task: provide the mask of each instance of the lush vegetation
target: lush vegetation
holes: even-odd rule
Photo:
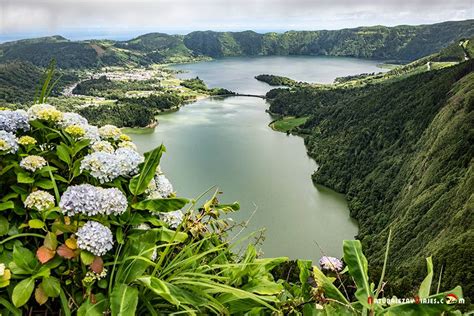
[[[456,66],[417,73],[394,80],[353,87],[338,86],[328,87],[300,87],[293,89],[280,89],[269,93],[272,97],[270,110],[274,113],[299,117],[310,116],[306,123],[295,129],[304,136],[308,151],[320,166],[313,176],[314,181],[328,186],[346,194],[352,216],[358,220],[360,229],[359,237],[368,252],[369,262],[374,265],[373,276],[380,276],[384,255],[384,238],[390,228],[397,232],[392,241],[393,251],[392,259],[387,266],[390,275],[386,288],[387,293],[402,295],[412,289],[414,281],[421,280],[423,273],[422,258],[433,254],[442,288],[449,288],[458,283],[465,284],[465,292],[469,301],[474,297],[473,277],[470,271],[474,254],[471,245],[474,241],[472,207],[474,139],[473,129],[474,82],[473,61],[468,61]]]
[[[0,105],[8,103],[14,103],[31,102],[34,98],[35,91],[38,89],[38,79],[43,75],[44,71],[42,68],[35,66],[29,62],[7,62],[9,63],[0,64]],[[60,76],[61,79],[52,91],[52,95],[58,95],[64,87],[77,79],[77,76],[71,73],[59,72],[52,80],[57,80]]]
[[[190,89],[197,92],[202,93],[209,95],[218,95],[222,96],[227,95],[234,95],[235,93],[229,90],[222,88],[208,88],[204,81],[198,77],[194,78],[188,79],[183,80],[180,84],[182,86]]]
[[[290,87],[296,85],[297,83],[296,81],[287,77],[274,75],[264,74],[259,75],[255,76],[255,79],[266,83],[272,86],[286,86]]]
[[[270,33],[260,34],[252,31],[238,32],[219,32],[205,31],[193,32],[184,36],[159,33],[146,34],[128,41],[93,40],[73,42],[60,36],[18,41],[0,44],[0,63],[16,60],[28,61],[37,66],[45,67],[52,58],[56,59],[60,68],[93,68],[101,66],[149,65],[155,63],[184,62],[204,59],[209,57],[271,55],[316,55],[347,56],[385,60],[412,61],[439,51],[462,38],[471,38],[474,34],[474,20],[465,21],[447,22],[430,25],[386,27],[382,26],[364,27],[331,31],[291,31],[283,33]]]

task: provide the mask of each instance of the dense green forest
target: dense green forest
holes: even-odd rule
[[[146,65],[160,63],[190,61],[208,57],[268,55],[318,55],[345,56],[400,61],[412,61],[439,51],[462,38],[468,38],[474,36],[474,19],[465,21],[447,22],[429,25],[411,26],[404,25],[394,27],[374,26],[339,30],[305,31],[290,31],[283,33],[268,33],[262,34],[251,31],[233,32],[198,31],[185,35],[171,35],[160,33],[152,33],[143,35],[128,41],[93,40],[85,41],[70,41],[60,36],[11,42],[0,44],[0,63],[16,60],[27,60],[38,66],[46,66],[52,58],[56,59],[60,68],[91,68],[102,66]]]
[[[28,62],[7,62],[9,63],[0,64],[0,104],[32,101],[35,96],[35,91],[38,86],[38,78],[42,77],[44,73],[43,69]],[[71,73],[63,73],[55,75],[54,80],[56,80],[61,74],[61,79],[52,91],[52,95],[58,95],[59,93],[64,87],[77,79],[75,75]]]
[[[461,282],[467,298],[474,299],[474,281],[472,269],[474,233],[472,229],[474,225],[472,191],[474,184],[473,162],[474,148],[474,61],[467,61],[456,66],[417,74],[392,81],[352,88],[327,88],[303,87],[273,90],[267,95],[273,98],[270,109],[274,113],[289,116],[311,116],[297,131],[304,137],[309,154],[321,165],[313,176],[314,181],[346,194],[352,216],[359,221],[360,229],[358,237],[369,252],[369,262],[375,266],[381,267],[384,255],[385,240],[390,227],[394,233],[390,253],[390,262],[387,268],[391,276],[386,287],[388,293],[403,296],[413,290],[413,284],[422,279],[424,271],[421,258],[433,255],[436,267],[435,276],[442,272],[441,287],[446,288]],[[381,270],[374,272],[375,277]]]
[[[263,74],[255,76],[255,79],[266,83],[272,86],[286,86],[290,87],[295,85],[298,83],[294,80],[283,76],[272,75],[266,74]]]

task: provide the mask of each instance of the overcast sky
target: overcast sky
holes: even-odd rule
[[[462,20],[474,18],[474,0],[284,0],[105,0],[0,0],[0,35],[7,36],[17,34],[62,34],[74,32],[81,32],[85,34],[111,34],[130,33],[142,31],[161,31],[171,33],[183,33],[193,30],[242,30],[251,29],[259,31],[282,30],[335,29],[365,25],[377,25],[422,24],[439,22],[449,20]]]

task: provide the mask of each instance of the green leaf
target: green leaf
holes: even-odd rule
[[[21,172],[17,174],[17,182],[19,183],[23,183],[27,184],[34,183],[34,178],[30,177],[27,173]]]
[[[12,201],[8,201],[6,202],[0,203],[0,211],[6,210],[9,209],[13,209],[14,207],[14,203]]]
[[[305,298],[305,299],[309,299],[311,295],[310,291],[311,287],[309,283],[308,284],[308,280],[311,275],[311,269],[312,261],[310,260],[297,260],[297,265],[300,271],[299,275],[299,279],[301,284],[302,292]]]
[[[250,292],[262,295],[275,295],[283,291],[284,289],[282,284],[280,284],[270,281],[266,279],[255,279],[246,284],[242,289],[247,291]]]
[[[2,297],[0,297],[0,305],[3,305],[8,311],[9,312],[16,316],[22,316],[22,315],[21,311],[14,306],[13,305],[12,303]]]
[[[13,290],[12,295],[12,301],[16,308],[22,306],[27,303],[33,292],[35,283],[33,278],[27,278],[18,283]]]
[[[60,295],[61,287],[59,280],[56,278],[51,276],[49,277],[45,277],[40,285],[45,292],[48,296],[49,297],[57,297]]]
[[[131,193],[136,196],[144,193],[148,186],[150,182],[153,178],[156,172],[156,168],[158,167],[162,155],[166,150],[165,145],[160,145],[159,147],[145,154],[145,161],[142,166],[140,174],[131,179],[129,187]]]
[[[3,216],[0,216],[0,236],[6,235],[8,233],[9,229],[9,223],[8,219]]]
[[[106,311],[108,304],[108,302],[104,295],[100,293],[96,295],[96,302],[94,305],[89,299],[84,302],[77,311],[77,316],[103,316],[105,311]]]
[[[33,253],[27,249],[23,247],[15,245],[13,249],[13,262],[20,268],[27,271],[32,272],[36,266],[38,262],[35,257]]]
[[[169,302],[174,305],[179,306],[180,304],[179,300],[171,294],[171,292],[167,285],[167,283],[155,277],[149,276],[145,276],[137,279],[137,281],[141,282],[142,284],[153,292]]]
[[[59,159],[65,162],[69,165],[70,165],[71,161],[71,159],[68,147],[65,144],[61,143],[61,144],[57,146],[56,150],[57,156],[58,154]]]
[[[355,295],[359,302],[365,307],[369,309],[372,307],[368,302],[368,298],[372,296],[368,279],[368,263],[366,258],[362,251],[362,247],[359,240],[343,240],[343,246],[344,260],[347,265],[350,274],[353,278],[356,284],[357,289]]]
[[[52,250],[54,250],[56,249],[58,244],[56,235],[54,233],[50,232],[48,232],[45,238],[44,242],[44,246]]]
[[[54,186],[51,180],[47,179],[41,179],[37,181],[36,180],[35,185],[41,188],[46,190],[50,190],[54,188]]]
[[[344,304],[350,304],[348,301],[335,285],[333,283],[335,279],[327,277],[326,275],[315,266],[313,268],[313,275],[315,280],[319,287],[323,290],[325,297],[335,300]]]
[[[433,266],[432,259],[433,258],[430,257],[426,258],[427,264],[427,275],[420,285],[419,293],[419,297],[422,299],[428,297],[430,293],[431,286],[433,277]]]
[[[72,155],[73,157],[77,155],[78,151],[79,152],[90,144],[90,140],[86,139],[84,139],[75,143],[72,150]]]
[[[134,287],[129,286],[125,284],[119,284],[114,287],[110,298],[111,304],[111,308],[112,316],[122,316],[135,315],[136,309],[138,302],[138,289]]]
[[[29,220],[28,223],[29,227],[35,229],[40,229],[44,227],[44,222],[38,219],[31,219],[33,220]]]
[[[83,250],[82,250],[80,254],[81,261],[86,265],[89,265],[94,261],[95,255],[87,251]]]
[[[133,208],[140,210],[146,210],[154,212],[169,212],[178,210],[184,207],[184,206],[190,201],[184,198],[168,198],[164,199],[150,199],[139,202],[132,205]]]

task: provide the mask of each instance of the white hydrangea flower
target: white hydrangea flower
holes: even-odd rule
[[[0,277],[2,277],[5,273],[5,271],[6,267],[4,263],[0,263]]]
[[[94,152],[84,157],[84,159],[82,160],[80,168],[81,172],[85,170],[90,172],[91,176],[97,179],[100,183],[104,183],[112,181],[121,175],[121,171],[117,162],[117,158],[114,154],[103,152]]]
[[[144,157],[136,151],[126,148],[120,148],[115,151],[115,156],[117,157],[121,172],[121,175],[128,175],[133,176],[139,172],[139,164],[144,161]]]
[[[9,110],[0,111],[0,129],[5,131],[14,133],[18,130],[28,131],[30,128],[26,111],[22,110],[17,110],[13,111]]]
[[[115,150],[111,143],[107,141],[98,141],[94,143],[93,143],[91,147],[94,152],[102,152],[111,153],[111,154],[115,152]]]
[[[82,281],[86,284],[91,284],[106,277],[107,275],[108,270],[105,268],[103,268],[102,271],[103,272],[97,273],[93,271],[88,271]]]
[[[337,258],[334,257],[324,256],[319,260],[320,267],[324,270],[338,272],[342,270],[343,268],[343,262]]]
[[[113,236],[111,230],[107,227],[98,222],[92,221],[88,221],[85,225],[78,230],[76,234],[78,238],[77,239],[77,245],[79,249],[86,250],[92,253],[97,256],[101,256],[103,255],[113,248]]]
[[[85,135],[81,138],[91,140],[91,142],[96,142],[100,140],[99,130],[98,127],[92,125],[86,124],[81,126],[84,129],[85,133]]]
[[[137,224],[136,229],[141,230],[149,230],[151,228],[148,224],[144,223],[142,223],[138,225]]]
[[[87,119],[80,115],[76,113],[68,112],[64,112],[61,120],[58,124],[63,128],[65,128],[72,125],[80,125],[78,126],[88,125],[88,123]]]
[[[119,189],[115,188],[110,188],[108,189],[103,189],[102,196],[103,203],[102,207],[104,214],[109,215],[113,214],[114,215],[118,215],[123,214],[126,210],[128,206],[128,202],[126,196]]]
[[[13,134],[12,133],[1,130],[0,131],[0,153],[4,152],[5,153],[15,153],[18,149],[18,141],[17,137]]]
[[[81,163],[81,172],[85,170],[90,172],[91,175],[102,183],[109,182],[120,176],[132,176],[138,173],[139,170],[138,165],[144,161],[144,157],[135,151],[125,148],[119,148],[113,154],[104,152],[95,152],[85,156]]]
[[[82,184],[80,185],[70,186],[62,195],[59,204],[61,211],[69,216],[73,216],[78,214],[82,214],[90,216],[101,215],[120,215],[126,211],[128,204],[126,197],[118,188],[111,188],[107,189],[93,186],[89,184]]]
[[[25,207],[29,208],[30,209],[35,209],[39,211],[44,211],[54,207],[55,203],[55,200],[53,196],[49,193],[45,191],[39,190],[33,192],[28,195],[24,202]]]
[[[105,125],[100,128],[99,129],[99,133],[102,139],[110,139],[119,140],[121,135],[122,135],[121,130],[117,127],[113,125]]]
[[[43,157],[35,155],[31,155],[23,158],[20,163],[20,167],[29,171],[34,172],[38,170],[47,165],[46,161]]]
[[[171,228],[177,228],[181,223],[183,221],[184,215],[181,210],[177,210],[177,211],[168,212],[159,214],[160,219],[166,223]]]
[[[47,121],[59,122],[61,121],[63,117],[63,113],[58,110],[53,106],[49,104],[35,104],[30,107],[27,112],[30,121],[31,120],[38,120],[36,119]]]
[[[166,177],[167,176],[160,174],[162,175],[159,175],[155,176],[155,180],[157,188],[157,192],[163,197],[169,197],[173,192],[173,187],[171,183]]]
[[[123,141],[118,144],[118,146],[121,148],[125,148],[132,149],[132,150],[136,151],[138,150],[136,144],[132,143],[134,142],[128,141]]]

